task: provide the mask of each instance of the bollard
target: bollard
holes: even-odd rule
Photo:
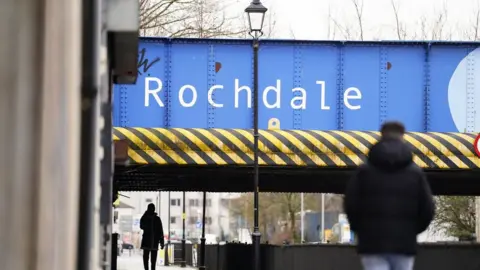
[[[169,261],[169,242],[171,241],[168,241],[166,245],[164,247],[165,252],[164,255],[165,257],[164,262],[164,266],[169,266],[170,262]]]
[[[118,235],[117,233],[113,233],[112,235],[111,242],[111,270],[117,270],[117,265],[118,247]]]

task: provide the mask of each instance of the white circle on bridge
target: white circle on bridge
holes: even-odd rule
[[[454,123],[458,132],[472,132],[480,130],[480,113],[475,114],[474,119],[474,130],[469,130],[467,127],[467,93],[468,81],[467,77],[471,77],[472,86],[472,93],[474,97],[474,109],[476,112],[480,112],[480,83],[476,83],[475,80],[480,77],[480,47],[471,52],[461,60],[451,77],[448,87],[448,100],[450,112]],[[468,72],[472,72],[469,75]]]
[[[475,152],[479,158],[480,156],[480,134],[478,134],[474,142],[474,148]]]

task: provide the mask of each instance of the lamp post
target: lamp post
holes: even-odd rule
[[[200,270],[204,270],[206,269],[205,262],[205,258],[206,254],[205,251],[205,247],[206,241],[205,234],[206,206],[206,193],[204,190],[203,195],[203,203],[202,208],[203,206],[202,219],[202,229],[201,238],[200,257],[200,264],[198,269]]]
[[[183,203],[182,222],[182,229],[183,227],[182,234],[182,238],[181,242],[182,248],[182,254],[181,252],[182,258],[181,267],[184,268],[186,267],[186,244],[185,233],[186,225],[185,227],[186,217],[186,194],[184,190],[183,195]]]
[[[168,222],[167,233],[168,237],[167,240],[167,244],[165,248],[165,266],[169,266],[170,265],[169,256],[169,248],[171,243],[170,240],[171,235],[170,231],[171,219],[171,193],[169,190],[168,195]]]
[[[259,0],[253,0],[245,10],[248,16],[248,20],[250,29],[250,34],[253,39],[254,74],[254,130],[253,134],[254,140],[254,227],[252,236],[254,252],[253,265],[253,270],[260,270],[260,242],[261,234],[259,228],[259,180],[258,143],[259,139],[258,122],[259,107],[258,104],[259,93],[258,84],[258,61],[259,39],[263,34],[262,30],[266,11],[267,13],[267,8],[263,6]]]

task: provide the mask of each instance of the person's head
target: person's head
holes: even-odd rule
[[[155,210],[155,205],[152,203],[150,203],[147,208],[147,211],[150,212],[154,212]]]
[[[405,127],[401,122],[395,121],[388,121],[390,122],[385,122],[381,127],[381,132],[382,138],[391,139],[398,139],[402,140],[405,133]]]

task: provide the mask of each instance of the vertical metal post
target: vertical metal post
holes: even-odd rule
[[[325,195],[323,192],[321,195],[321,206],[322,204],[321,213],[321,242],[324,243],[325,243],[325,208]]]
[[[185,237],[186,223],[185,225],[186,219],[186,194],[184,190],[183,195],[183,204],[182,223],[182,238],[181,242],[182,246],[182,258],[181,267],[184,268],[186,267],[186,241]]]
[[[258,157],[259,151],[258,147],[259,139],[259,129],[258,125],[259,111],[258,100],[259,96],[258,81],[258,60],[259,42],[258,37],[254,37],[253,41],[254,71],[254,85],[253,83],[254,91],[254,157],[254,226],[252,236],[254,252],[254,270],[260,270],[260,242],[261,234],[259,228],[259,166]]]
[[[167,234],[168,236],[167,243],[165,251],[165,266],[169,266],[170,265],[169,256],[169,250],[171,242],[170,243],[170,238],[171,234],[170,234],[171,216],[171,193],[169,190],[168,195],[168,217]]]
[[[99,101],[98,97],[99,87],[99,55],[100,41],[99,0],[84,0],[82,4],[83,15],[82,40],[82,79],[81,86],[82,90],[81,97],[82,110],[81,117],[81,129],[80,194],[80,209],[79,222],[78,247],[77,269],[83,269],[88,270],[97,262],[93,263],[95,254],[92,251],[97,243],[94,242],[95,230],[95,188],[97,177],[96,173],[97,165],[97,118],[99,114]]]
[[[200,241],[201,241],[200,258],[200,263],[199,268],[200,270],[205,269],[206,269],[205,262],[205,255],[206,257],[205,248],[206,240],[205,236],[206,212],[206,193],[204,190],[203,195],[203,204],[202,223],[202,233]]]
[[[301,243],[304,243],[305,239],[304,238],[304,193],[301,193],[301,221],[300,219],[301,225]]]

